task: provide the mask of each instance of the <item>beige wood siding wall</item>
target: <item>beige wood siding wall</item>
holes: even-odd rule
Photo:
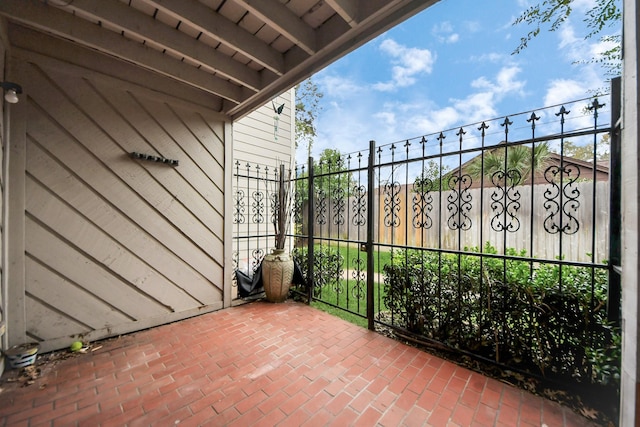
[[[242,119],[233,123],[233,172],[237,173],[236,162],[239,162],[239,172],[243,175],[247,174],[246,164],[250,164],[250,174],[254,176],[259,173],[264,178],[265,168],[269,168],[269,177],[274,177],[273,173],[280,164],[284,164],[288,170],[295,158],[294,135],[294,116],[295,94],[292,88]],[[269,197],[267,192],[272,195],[276,187],[272,184],[265,186],[264,180],[258,184],[255,180],[233,179],[234,191],[240,190],[243,194],[236,193],[234,202],[239,202],[245,205],[245,210],[242,215],[234,215],[232,230],[234,236],[262,236],[249,239],[234,239],[233,248],[236,266],[243,271],[249,273],[252,268],[256,266],[257,259],[268,253],[273,246],[273,237],[265,237],[273,232]],[[257,190],[264,193],[266,198],[263,222],[256,224],[252,218],[252,193]],[[284,104],[282,111],[279,115],[273,110]],[[242,217],[242,224],[238,223],[237,218]],[[234,289],[233,298],[237,296]]]
[[[274,166],[282,163],[289,165],[294,157],[294,134],[293,130],[294,122],[294,90],[291,89],[249,115],[235,122],[233,126],[233,148],[234,162],[237,160],[241,162]],[[274,109],[284,104],[281,114],[277,114]],[[277,124],[277,133],[275,128]]]
[[[26,92],[20,107],[25,132],[23,138],[12,138],[12,220],[16,232],[11,237],[13,266],[24,266],[24,277],[18,272],[11,276],[23,284],[12,283],[12,338],[40,341],[43,351],[65,347],[76,337],[92,340],[145,328],[221,308],[224,296],[225,123],[214,113],[196,105],[146,90],[83,68],[16,48],[17,75]],[[132,159],[130,153],[134,151],[179,160],[179,167]],[[114,61],[113,67],[125,66]]]

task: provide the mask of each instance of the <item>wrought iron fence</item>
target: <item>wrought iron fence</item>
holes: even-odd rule
[[[508,116],[385,145],[370,142],[368,149],[328,161],[310,162],[295,170],[294,228],[290,246],[307,282],[293,290],[309,300],[318,300],[366,319],[370,329],[380,324],[425,341],[435,342],[513,368],[574,381],[606,383],[615,377],[615,368],[604,362],[615,359],[619,346],[619,281],[614,264],[619,248],[619,227],[615,210],[618,142],[614,127],[620,111],[617,94],[605,104],[595,98]],[[236,265],[250,272],[256,269],[273,234],[267,231],[273,191],[267,187],[276,180],[276,172],[236,164]],[[583,153],[579,159],[569,153]],[[603,155],[609,145],[609,158]]]

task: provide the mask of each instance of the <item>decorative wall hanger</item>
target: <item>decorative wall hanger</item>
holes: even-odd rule
[[[285,104],[284,103],[277,107],[273,99],[272,102],[272,106],[275,114],[274,117],[274,139],[277,143],[278,137],[279,116],[282,114]]]
[[[172,166],[178,166],[180,161],[161,157],[162,156],[157,156],[146,154],[135,152],[133,152],[130,154],[133,159],[145,160],[160,163],[166,164]]]

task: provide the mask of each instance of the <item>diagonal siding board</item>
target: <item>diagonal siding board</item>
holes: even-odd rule
[[[58,235],[63,236],[68,243],[74,246],[101,265],[106,267],[135,287],[141,292],[158,301],[173,311],[181,311],[203,304],[181,289],[177,288],[169,281],[143,262],[135,255],[68,207],[57,198],[49,197],[45,190],[31,179],[27,179],[27,212]]]
[[[98,329],[110,325],[118,325],[133,320],[129,317],[124,315],[113,307],[96,298],[90,293],[74,284],[27,256],[26,265],[26,290],[28,295],[43,301],[75,320],[94,329]],[[83,332],[81,331],[59,331],[61,336],[68,336]]]
[[[70,159],[74,159],[74,164],[83,166],[75,169],[73,173],[97,194],[104,198],[106,203],[117,208],[136,226],[155,238],[182,260],[190,265],[206,277],[213,283],[221,283],[222,269],[204,252],[178,230],[155,210],[146,203],[137,200],[137,194],[120,179],[102,166],[95,157],[75,144],[73,140],[58,127],[51,123],[38,109],[30,108],[29,120],[30,124],[29,137],[35,141],[61,164],[68,163]],[[130,158],[119,160],[131,164]]]
[[[27,337],[33,339],[40,341],[44,341],[64,336],[67,346],[73,341],[69,335],[61,335],[65,331],[78,331],[72,335],[81,335],[91,332],[90,328],[47,306],[42,302],[28,296],[25,301],[26,312],[30,314],[27,318]]]
[[[182,121],[185,125],[201,143],[203,148],[222,166],[224,165],[225,152],[224,135],[224,123],[212,117],[207,117],[203,114],[174,105],[169,107]]]
[[[96,298],[108,304],[116,307],[127,316],[136,321],[147,316],[158,316],[168,313],[168,309],[155,301],[149,299],[112,272],[88,259],[85,254],[72,247],[47,231],[37,223],[29,222],[30,227],[26,235],[26,245],[29,249],[29,256],[52,269],[71,282],[82,284],[83,289],[91,294]]]
[[[126,153],[96,126],[93,121],[75,106],[68,101],[64,95],[54,88],[52,82],[45,80],[40,73],[33,73],[33,77],[30,81],[32,89],[32,99],[43,111],[47,111],[51,118],[71,136],[102,163],[100,167],[108,169],[137,192],[137,198],[143,200],[158,211],[171,224],[177,227],[207,254],[222,254],[222,242],[210,233],[193,214],[177,201],[174,195],[166,191],[150,174],[128,158]],[[162,175],[161,171],[156,175]]]
[[[24,268],[22,299],[26,318],[21,330],[27,337],[41,341],[43,352],[65,347],[74,336],[93,340],[154,326],[223,308],[225,278],[225,171],[228,149],[225,139],[230,137],[223,117],[213,111],[191,103],[187,98],[178,102],[160,91],[145,91],[83,68],[49,58],[25,53],[29,58],[20,60],[22,78],[25,83],[23,167],[14,171],[23,181],[24,207],[22,256]],[[181,160],[179,168],[134,160],[129,155],[132,150]]]
[[[150,115],[139,117],[136,113],[141,109],[133,104],[127,93],[111,87],[103,92],[123,95],[114,103],[106,103],[103,97],[96,93],[93,86],[89,84],[83,79],[73,78],[58,72],[49,72],[51,79],[57,83],[80,111],[87,116],[112,143],[112,150],[121,150],[122,155],[126,156],[133,151],[146,151],[153,141],[162,141],[168,139],[162,128],[156,126],[151,131],[142,137],[139,128],[155,122]],[[152,171],[150,178],[154,180],[161,186],[190,213],[193,220],[200,223],[220,238],[222,231],[222,215],[214,211],[214,204],[195,189],[189,189],[193,182],[201,182],[203,177],[190,167],[176,168],[145,162],[137,162],[131,161],[145,171]],[[213,190],[210,199],[222,199],[222,193],[210,180],[200,187]],[[158,154],[170,158],[181,149],[175,143]],[[173,127],[181,127],[176,119],[169,124]],[[92,151],[100,155],[96,146],[89,145]],[[182,178],[181,171],[187,171],[188,176]],[[117,106],[121,113],[114,110],[112,106]]]
[[[221,291],[205,277],[170,251],[159,242],[139,228],[77,178],[48,156],[37,144],[29,141],[27,147],[27,167],[29,174],[42,183],[46,183],[48,190],[67,203],[82,215],[89,219],[102,230],[138,256],[160,274],[168,278],[178,288],[188,287],[188,292],[205,304],[221,300]]]
[[[213,165],[206,168],[214,176],[210,179],[191,157],[185,157],[183,145],[199,144],[199,141],[182,141],[171,137],[163,127],[153,117],[156,112],[164,109],[154,101],[153,113],[149,113],[142,108],[139,100],[128,93],[104,89],[101,95],[107,99],[111,105],[117,105],[122,125],[110,127],[110,131],[115,139],[127,145],[128,152],[135,151],[156,154],[168,158],[174,158],[180,160],[180,166],[170,169],[181,178],[179,183],[171,181],[164,184],[172,189],[180,188],[182,194],[176,194],[177,197],[190,197],[183,201],[203,220],[208,221],[207,226],[219,237],[222,217],[216,202],[222,198],[222,190],[214,183],[222,178],[222,172],[220,166],[211,161]],[[168,169],[167,165],[156,165],[146,162],[138,162],[141,168],[156,168],[160,171]],[[177,118],[169,118],[165,120],[172,127],[183,127]],[[204,156],[199,153],[203,163],[209,157],[208,153]],[[183,194],[188,187],[192,195]],[[115,117],[108,120],[117,120]]]

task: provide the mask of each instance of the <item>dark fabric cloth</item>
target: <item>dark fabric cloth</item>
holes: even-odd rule
[[[305,280],[301,269],[298,263],[294,260],[294,274],[292,279],[292,283],[295,285],[303,285],[306,289],[307,285],[307,284]]]
[[[238,294],[240,298],[248,298],[252,296],[258,295],[264,291],[263,287],[262,280],[261,270],[262,264],[260,264],[253,274],[253,277],[251,277],[245,273],[239,270],[235,271],[238,289]]]

